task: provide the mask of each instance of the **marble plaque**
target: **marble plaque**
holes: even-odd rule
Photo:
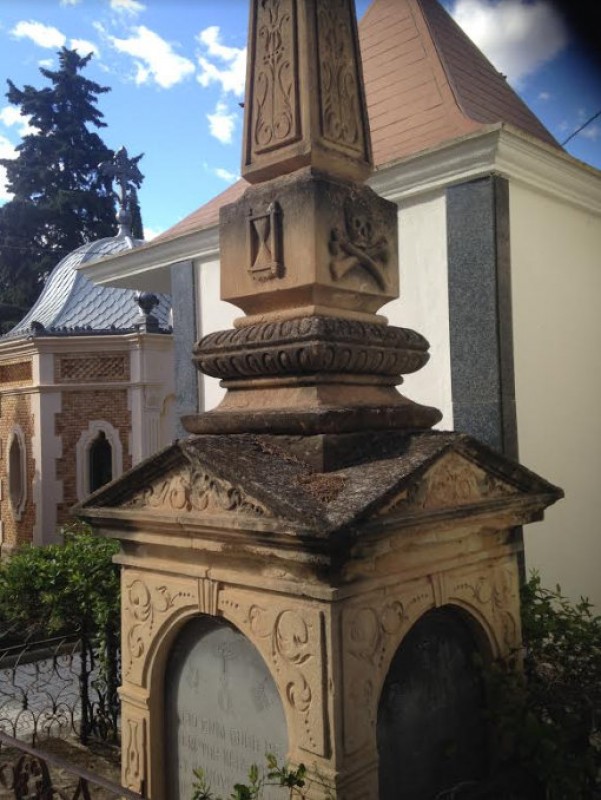
[[[236,782],[247,782],[248,768],[253,764],[265,767],[265,753],[273,753],[281,764],[285,761],[288,745],[284,711],[277,688],[260,654],[249,640],[231,625],[213,618],[201,617],[188,623],[178,638],[169,657],[165,677],[165,710],[166,730],[167,796],[172,800],[188,800],[192,797],[193,769],[202,767],[213,792],[228,798]],[[265,800],[280,800],[282,790],[266,789]]]

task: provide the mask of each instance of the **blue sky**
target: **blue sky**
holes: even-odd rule
[[[140,196],[144,223],[150,236],[168,228],[234,181],[239,171],[245,53],[249,0],[21,0],[0,0],[0,157],[11,157],[26,127],[3,95],[6,77],[21,87],[26,84],[40,88],[48,84],[39,72],[39,66],[56,67],[56,51],[63,45],[96,54],[83,74],[113,90],[100,97],[99,106],[108,125],[100,134],[112,149],[124,144],[131,154],[146,153],[140,165],[146,177]],[[543,0],[446,0],[444,4],[560,142],[601,108],[601,82],[557,11]],[[601,170],[601,116],[566,146],[569,153]],[[9,199],[0,169],[0,203]],[[362,16],[370,0],[357,0],[358,16]]]

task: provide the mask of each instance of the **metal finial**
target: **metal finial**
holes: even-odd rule
[[[117,218],[119,223],[119,236],[131,236],[132,215],[131,210],[132,202],[136,196],[136,189],[140,188],[144,177],[138,167],[138,163],[144,155],[143,153],[135,157],[129,158],[126,148],[122,146],[115,153],[112,160],[100,163],[98,168],[100,173],[116,181],[120,192],[113,192],[120,206]]]

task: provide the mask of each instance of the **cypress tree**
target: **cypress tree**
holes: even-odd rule
[[[35,132],[24,137],[17,149],[17,158],[0,160],[7,171],[9,190],[15,198],[0,208],[0,301],[28,307],[35,301],[50,271],[62,257],[86,242],[117,234],[111,179],[98,173],[98,164],[113,157],[113,152],[92,129],[106,127],[97,105],[98,96],[111,90],[83,77],[80,73],[90,61],[92,54],[82,57],[75,51],[63,47],[58,53],[59,65],[57,71],[41,68],[40,72],[51,84],[40,90],[28,85],[19,90],[9,79],[8,101],[21,108],[21,114],[28,116]]]

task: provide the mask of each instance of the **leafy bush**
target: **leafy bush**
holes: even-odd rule
[[[54,544],[43,547],[25,545],[0,566],[0,616],[17,624],[25,634],[51,634],[79,632],[87,636],[102,635],[118,632],[120,609],[119,574],[111,558],[120,549],[117,542],[93,536],[89,527],[78,523],[63,529],[64,544]]]
[[[236,784],[230,796],[230,800],[260,800],[266,787],[273,786],[288,789],[288,795],[290,799],[297,797],[301,800],[305,797],[304,792],[306,769],[302,764],[295,770],[289,769],[286,765],[279,767],[276,758],[271,754],[266,754],[267,772],[260,773],[258,766],[254,764],[250,767],[248,775],[249,784]],[[195,781],[193,785],[193,790],[192,800],[223,800],[211,792],[202,769],[194,770]]]
[[[589,800],[601,796],[601,617],[594,615],[592,606],[585,599],[573,605],[562,595],[559,585],[554,591],[543,588],[539,576],[535,573],[522,589],[523,652],[517,654],[513,664],[495,664],[485,675],[489,696],[489,709],[493,727],[493,767],[491,780],[468,797],[514,800]],[[523,672],[515,668],[523,658]]]

